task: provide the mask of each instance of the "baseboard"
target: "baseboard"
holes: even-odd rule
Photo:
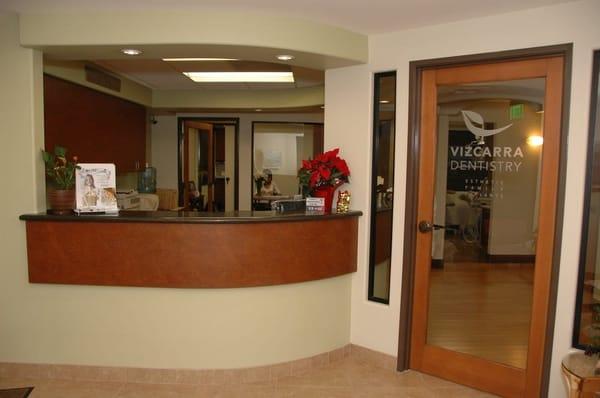
[[[69,365],[19,363],[0,362],[0,378],[23,379],[51,379],[85,381],[120,382],[161,384],[226,385],[276,381],[284,377],[297,376],[349,357],[351,353],[351,344],[340,348],[314,356],[276,364],[249,368],[227,369],[163,369]]]
[[[397,367],[397,357],[363,347],[355,344],[351,344],[350,353],[351,357],[355,359],[360,362],[376,367],[395,371]]]

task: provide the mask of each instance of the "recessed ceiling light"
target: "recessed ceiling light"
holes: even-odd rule
[[[380,102],[379,100],[380,104],[387,104],[391,102],[388,100],[380,100]]]
[[[293,83],[294,79],[293,72],[184,72],[182,73],[195,82],[211,83],[222,82],[239,83]]]
[[[528,137],[527,138],[527,144],[533,147],[537,147],[543,145],[543,137],[539,135],[532,135]]]
[[[142,51],[138,49],[132,48],[123,48],[125,49],[121,49],[121,52],[126,55],[132,56],[136,56],[142,54]]]
[[[226,58],[208,58],[204,57],[206,58],[162,58],[163,61],[172,62],[179,62],[198,61],[237,61],[240,59]]]
[[[279,60],[284,61],[289,61],[295,59],[295,56],[286,54],[281,54],[283,55],[278,55],[275,57]]]

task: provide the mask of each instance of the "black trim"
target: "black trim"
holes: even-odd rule
[[[372,150],[371,169],[371,199],[370,214],[369,261],[368,284],[368,300],[389,305],[390,287],[388,281],[388,298],[383,298],[374,296],[374,281],[376,254],[376,242],[377,188],[377,161],[379,149],[378,132],[380,121],[379,115],[380,111],[380,99],[381,95],[380,82],[382,78],[394,76],[394,108],[392,120],[396,120],[396,92],[397,84],[396,71],[388,71],[374,74],[373,85],[374,89],[373,100]],[[395,148],[396,140],[396,127],[394,123],[393,142]],[[391,277],[391,270],[392,268],[391,259],[393,249],[390,247],[390,267],[389,272]],[[393,166],[392,175],[392,181],[394,181],[395,175],[395,166]],[[393,242],[393,226],[390,226],[390,233]],[[392,201],[391,216],[393,225],[393,199]]]
[[[214,122],[213,124],[231,125],[235,125],[235,153],[234,160],[235,164],[234,169],[234,176],[235,180],[234,191],[234,210],[239,210],[239,141],[240,121],[240,117],[208,117],[204,116],[200,117],[187,116],[185,117],[177,117],[177,125],[178,143],[177,147],[178,159],[177,171],[178,179],[178,200],[179,206],[183,206],[184,201],[183,197],[184,185],[182,173],[183,159],[183,146],[184,136],[183,125],[185,121],[191,121]]]
[[[69,215],[51,215],[44,213],[20,215],[18,219],[29,222],[62,222],[139,223],[198,224],[229,224],[275,222],[307,221],[362,216],[362,211],[351,210],[345,213],[313,214],[302,212],[293,212],[285,213],[273,211],[245,211],[223,212],[199,212],[177,211],[125,211],[114,214],[86,214],[78,215],[74,213]]]
[[[585,349],[585,345],[579,342],[580,328],[582,312],[584,283],[585,279],[588,238],[589,220],[591,201],[592,184],[594,156],[594,143],[595,135],[600,133],[600,131],[596,132],[596,122],[598,115],[595,113],[598,106],[598,95],[600,68],[600,50],[594,51],[593,64],[593,70],[591,91],[588,141],[584,201],[582,224],[581,244],[580,251],[578,280],[573,333],[572,340],[572,346],[581,349]]]

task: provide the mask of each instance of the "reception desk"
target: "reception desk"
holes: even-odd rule
[[[363,213],[355,211],[341,214],[317,215],[264,212],[203,213],[195,212],[123,212],[116,215],[87,215],[57,216],[42,214],[24,215],[19,218],[26,221],[29,282],[36,283],[186,288],[234,288],[277,285],[310,281],[338,276],[356,271],[357,253],[358,218]]]

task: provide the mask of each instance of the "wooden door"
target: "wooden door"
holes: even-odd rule
[[[213,211],[214,191],[214,182],[215,178],[214,167],[215,150],[213,128],[212,123],[205,123],[194,121],[184,121],[183,170],[183,176],[184,206],[187,210],[190,205],[190,200],[192,193],[193,186],[200,192],[207,211]]]
[[[421,77],[419,169],[416,250],[411,331],[410,368],[505,397],[541,397],[542,366],[548,315],[557,200],[563,76],[563,57],[535,59],[423,70]],[[450,147],[448,137],[452,129],[466,129],[473,134],[473,141],[461,147]],[[489,211],[489,238],[482,247],[482,215]],[[432,260],[441,258],[443,265],[441,269],[432,269]]]

